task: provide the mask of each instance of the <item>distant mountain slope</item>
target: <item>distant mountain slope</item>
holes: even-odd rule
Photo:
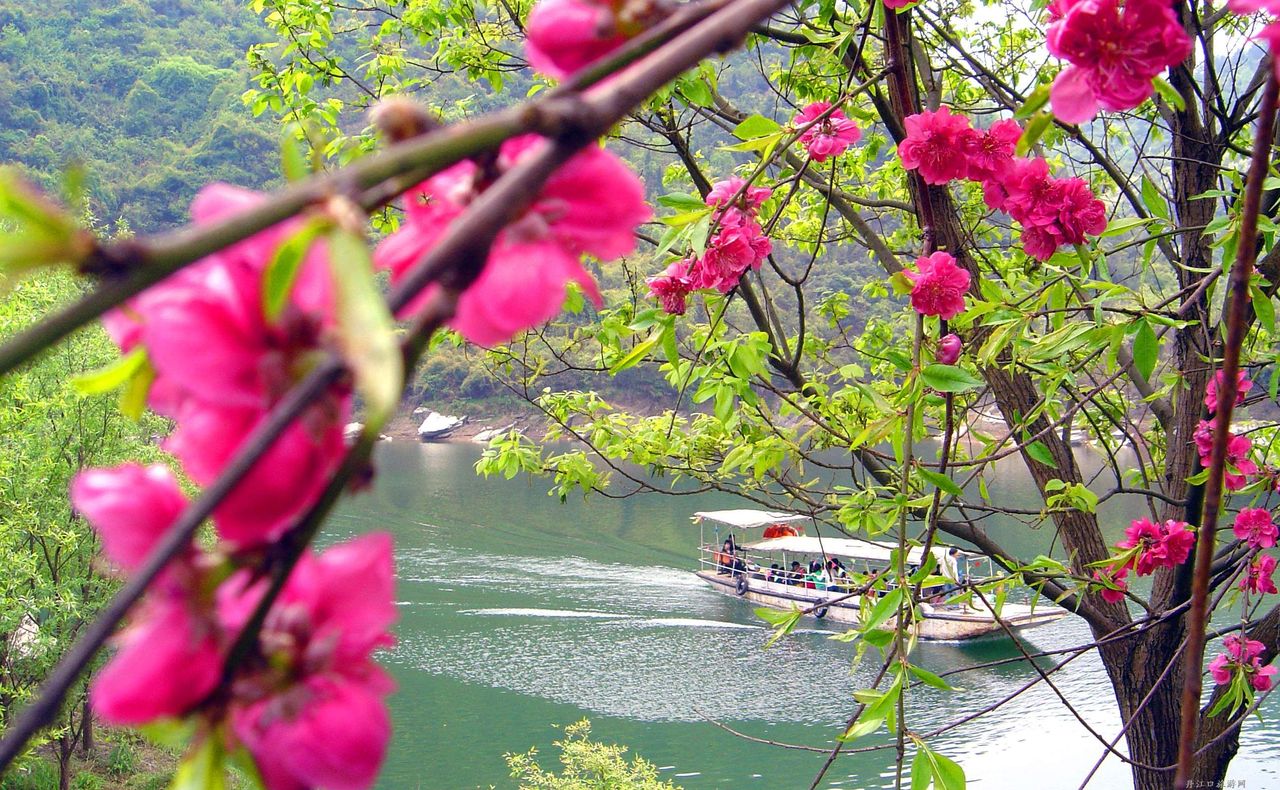
[[[239,99],[249,82],[243,63],[245,49],[262,36],[258,22],[239,0],[124,0],[107,4],[96,0],[44,0],[0,7],[0,163],[18,163],[45,187],[56,188],[66,167],[77,160],[86,166],[93,211],[106,223],[122,219],[139,232],[177,225],[186,219],[188,202],[201,184],[218,179],[256,187],[278,170],[277,131],[272,121],[254,119]]]

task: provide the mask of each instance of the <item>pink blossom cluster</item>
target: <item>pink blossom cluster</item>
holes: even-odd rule
[[[1230,684],[1237,674],[1243,674],[1248,680],[1253,689],[1257,691],[1268,691],[1272,685],[1272,676],[1276,674],[1277,668],[1271,665],[1263,666],[1261,658],[1265,646],[1261,642],[1232,634],[1224,638],[1225,653],[1221,653],[1210,662],[1209,670],[1215,682],[1220,685]]]
[[[595,281],[582,264],[584,254],[609,262],[634,250],[636,227],[651,217],[641,182],[619,158],[597,146],[588,146],[554,173],[522,216],[499,232],[480,276],[460,295],[451,326],[473,343],[495,345],[556,316],[564,301],[567,282],[576,282],[596,305],[602,304]],[[378,246],[373,259],[380,267],[390,269],[393,284],[402,281],[441,240],[451,225],[494,179],[534,153],[546,142],[534,134],[506,140],[490,167],[465,160],[429,178],[406,194],[406,223]],[[433,285],[407,307],[407,314],[419,310],[440,286]]]
[[[1100,591],[1101,598],[1109,602],[1120,602],[1128,585],[1125,580],[1131,569],[1139,576],[1151,575],[1158,567],[1174,567],[1186,561],[1195,543],[1195,532],[1189,523],[1176,520],[1168,520],[1160,524],[1147,519],[1137,519],[1125,530],[1125,538],[1115,546],[1122,551],[1105,570],[1094,571],[1095,578],[1104,579],[1115,587],[1103,587]]]
[[[657,297],[665,312],[680,315],[685,312],[687,295],[695,290],[714,289],[724,293],[732,291],[746,271],[759,268],[772,250],[772,242],[764,233],[757,216],[760,207],[772,193],[770,188],[749,186],[744,179],[733,177],[714,184],[704,200],[713,210],[711,215],[713,232],[701,257],[691,257],[670,264],[661,274],[648,278],[650,294]]]
[[[203,260],[138,296],[103,321],[123,353],[143,348],[155,375],[147,405],[176,424],[163,447],[179,460],[185,473],[200,486],[212,483],[244,441],[321,352],[334,345],[334,300],[325,245],[312,245],[280,316],[269,318],[263,309],[263,274],[278,246],[301,226],[301,219],[275,226]],[[238,550],[274,542],[321,491],[344,451],[342,429],[352,409],[350,388],[334,388],[289,428],[213,513],[218,536]],[[191,208],[196,225],[214,222],[232,213],[253,210],[265,196],[226,185],[212,185],[199,192]]]
[[[652,3],[640,2],[640,17],[629,7],[617,2],[598,2],[594,0],[540,0],[530,11],[525,25],[526,53],[530,66],[544,75],[559,79],[568,76],[605,57],[648,26],[646,20]]]
[[[810,104],[803,108],[792,121],[792,126],[799,128],[811,123],[799,137],[799,141],[804,147],[813,161],[821,163],[834,156],[838,156],[861,139],[862,133],[858,126],[838,109],[832,109],[831,102],[819,101]]]
[[[267,545],[279,540],[320,493],[344,452],[342,429],[352,411],[349,385],[333,386],[283,434],[212,513],[220,543],[214,551],[188,544],[157,578],[118,637],[116,653],[94,679],[90,700],[103,721],[130,726],[196,712],[227,721],[226,737],[250,750],[271,790],[320,786],[357,789],[372,785],[390,734],[384,699],[392,683],[370,659],[372,650],[391,643],[387,629],[394,618],[391,541],[377,534],[300,559],[260,634],[261,649],[223,683],[224,661],[266,583],[258,564]],[[312,244],[279,313],[266,313],[262,278],[278,247],[301,227],[302,219],[280,224],[202,260],[137,297],[104,320],[110,334],[125,353],[143,351],[154,376],[147,403],[176,426],[164,444],[194,483],[209,485],[289,389],[334,342],[335,306],[325,244]],[[136,573],[188,505],[174,472],[164,465],[85,469],[72,483],[71,501],[101,535],[105,556],[124,573]],[[264,196],[223,185],[212,185],[199,193],[191,210],[197,225],[257,209]],[[201,708],[217,690],[219,704]]]
[[[913,309],[923,315],[936,316],[944,320],[950,320],[965,309],[965,296],[970,284],[970,273],[956,264],[956,259],[948,253],[942,251],[917,258],[914,271],[905,269],[903,273],[913,284],[910,298]],[[959,339],[952,335],[955,341],[945,339],[943,349],[954,345],[957,358],[959,351]]]
[[[1280,530],[1274,522],[1271,514],[1266,508],[1241,508],[1233,524],[1233,532],[1236,538],[1246,542],[1255,553],[1239,583],[1240,589],[1255,593],[1276,593],[1277,589],[1272,577],[1277,563],[1273,557],[1259,553],[1261,549],[1274,547],[1280,534]]]
[[[1208,384],[1204,401],[1208,410],[1211,415],[1216,413],[1218,406],[1218,390],[1225,384],[1224,371],[1218,370]],[[1237,408],[1245,403],[1248,391],[1252,388],[1253,382],[1248,379],[1244,370],[1237,370],[1237,390],[1234,404]]]
[[[1192,43],[1168,0],[1077,0],[1053,0],[1049,7],[1051,23],[1047,30],[1046,43],[1051,54],[1070,63],[1056,78],[1050,94],[1051,107],[1056,117],[1068,123],[1082,123],[1095,117],[1100,110],[1117,111],[1135,108],[1152,95],[1154,81],[1162,71],[1183,61],[1191,54]]]
[[[1021,241],[1026,253],[1040,260],[1048,260],[1061,245],[1084,243],[1086,236],[1101,233],[1106,227],[1106,208],[1081,178],[1052,178],[1048,163],[1042,158],[1016,158],[1015,151],[1022,130],[1015,120],[1000,120],[984,131],[972,128],[967,117],[954,114],[944,105],[936,111],[927,111],[905,118],[907,134],[897,151],[905,169],[916,170],[927,184],[941,185],[960,178],[982,184],[986,204],[992,209],[1006,212],[1023,226]]]
[[[391,727],[383,698],[394,688],[390,679],[370,658],[371,651],[393,643],[387,629],[395,618],[391,538],[374,533],[316,554],[304,553],[270,610],[258,638],[262,653],[238,669],[216,709],[228,724],[228,735],[252,754],[269,790],[288,790],[319,786],[358,790],[372,785],[386,749]],[[91,691],[92,705],[106,723],[134,725],[191,714],[217,690],[228,653],[270,582],[251,566],[233,570],[237,563],[191,545],[161,573],[117,640],[117,652],[95,678]],[[85,470],[72,483],[72,502],[101,535],[105,555],[125,572],[135,572],[188,503],[168,467],[128,464],[111,469]]]
[[[1273,21],[1264,27],[1255,37],[1268,45],[1273,59],[1273,69],[1278,80],[1280,77],[1280,50],[1280,22],[1274,19],[1280,16],[1280,0],[1228,0],[1227,8],[1236,14],[1243,15],[1264,11],[1271,15]]]
[[[1257,464],[1249,457],[1252,450],[1252,441],[1247,436],[1230,433],[1227,446],[1226,468],[1224,474],[1224,485],[1229,490],[1238,490],[1248,485],[1248,477],[1259,472]],[[1208,467],[1213,444],[1214,424],[1211,420],[1200,420],[1192,438],[1196,444],[1202,466]]]

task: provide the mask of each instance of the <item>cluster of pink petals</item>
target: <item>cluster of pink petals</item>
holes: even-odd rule
[[[1096,198],[1086,182],[1078,178],[1055,178],[1051,176],[1048,163],[1042,158],[1015,160],[1002,176],[984,183],[984,197],[989,207],[1006,212],[1023,226],[1021,239],[1025,252],[1039,260],[1048,260],[1060,246],[1082,244],[1088,235],[1096,235],[1105,230],[1107,222],[1105,204]]]
[[[1023,226],[1021,239],[1025,252],[1040,260],[1048,260],[1060,246],[1084,243],[1086,236],[1101,233],[1107,225],[1105,206],[1081,178],[1053,178],[1046,160],[1014,157],[1022,130],[1015,120],[1000,120],[984,131],[972,128],[967,117],[954,114],[944,105],[936,111],[926,111],[906,118],[907,137],[900,144],[897,151],[905,169],[916,170],[927,184],[942,185],[959,178],[981,183],[988,207],[1006,212]]]
[[[1211,415],[1216,413],[1218,405],[1218,390],[1224,385],[1224,371],[1218,370],[1208,384],[1204,401]],[[1243,370],[1238,370],[1237,375],[1237,390],[1234,405],[1238,407],[1244,404],[1248,391],[1253,387],[1253,382],[1249,380]]]
[[[233,733],[253,755],[270,790],[317,787],[357,790],[373,785],[390,736],[390,722],[383,698],[395,688],[389,676],[369,658],[372,651],[394,643],[387,629],[394,620],[392,545],[389,535],[372,533],[319,554],[304,553],[268,614],[260,636],[266,659],[257,670],[237,678],[229,713]],[[248,622],[270,580],[256,579],[246,570],[228,579],[218,590],[217,610],[224,628],[234,634]]]
[[[1242,508],[1237,515],[1233,527],[1233,533],[1239,539],[1247,542],[1252,549],[1275,547],[1280,530],[1274,522],[1270,512],[1263,508]]]
[[[1278,671],[1275,666],[1262,666],[1261,657],[1265,646],[1261,642],[1232,634],[1224,638],[1225,653],[1220,654],[1209,663],[1209,671],[1215,682],[1220,685],[1231,683],[1237,673],[1242,673],[1249,678],[1250,685],[1257,691],[1268,691],[1272,684],[1271,678]]]
[[[1130,564],[1138,576],[1150,575],[1157,567],[1174,567],[1186,561],[1195,543],[1195,534],[1192,527],[1185,522],[1170,519],[1159,525],[1147,519],[1136,519],[1126,530],[1124,540],[1117,544],[1118,548],[1136,551]]]
[[[387,629],[395,617],[391,539],[378,533],[333,547],[320,556],[303,555],[270,611],[260,636],[264,659],[235,677],[228,706],[232,733],[251,752],[270,790],[321,786],[357,790],[372,786],[389,738],[389,722],[383,699],[393,685],[370,657],[371,651],[392,643]],[[134,613],[131,623],[116,639],[116,654],[94,678],[90,701],[105,722],[133,726],[188,714],[216,689],[228,651],[251,614],[269,581],[244,568],[222,582],[216,559],[191,545],[163,573]],[[187,504],[175,477],[165,466],[125,466],[84,471],[72,482],[72,502],[101,536],[105,555],[127,573],[136,570]]]
[[[968,160],[965,142],[973,131],[967,116],[952,114],[949,107],[942,106],[936,111],[927,110],[905,118],[906,138],[898,145],[898,155],[904,167],[909,170],[917,170],[926,183],[938,185],[966,177],[968,172]]]
[[[970,273],[958,266],[955,258],[948,253],[939,251],[915,261],[915,271],[905,269],[903,274],[914,283],[910,297],[912,307],[921,315],[936,316],[944,320],[950,320],[965,309],[965,296],[970,284]]]
[[[1051,54],[1070,63],[1057,77],[1051,90],[1050,101],[1055,116],[1068,123],[1082,123],[1095,117],[1100,109],[1118,111],[1136,108],[1152,94],[1154,80],[1162,71],[1183,61],[1191,54],[1192,43],[1167,0],[1107,0],[1055,0],[1050,7],[1052,22],[1047,30],[1046,43]]]
[[[799,141],[805,148],[813,161],[821,163],[834,156],[838,156],[861,139],[862,133],[858,126],[838,109],[833,110],[830,102],[821,101],[812,103],[803,108],[793,120],[792,125],[798,128],[811,124],[799,137]],[[825,112],[827,116],[815,123]]]
[[[1109,603],[1121,603],[1125,597],[1125,592],[1128,588],[1126,578],[1130,569],[1129,564],[1121,564],[1104,570],[1099,568],[1093,572],[1093,576],[1096,580],[1108,582],[1115,587],[1105,585],[1100,587],[1099,593],[1103,600]]]
[[[704,200],[712,209],[713,234],[708,240],[704,254],[673,263],[661,274],[648,278],[650,294],[658,298],[665,312],[673,314],[684,314],[687,295],[694,290],[713,289],[725,294],[731,292],[748,270],[757,270],[772,250],[772,242],[765,234],[757,218],[759,207],[772,195],[772,190],[764,187],[749,187],[742,178],[734,177],[715,183]]]
[[[540,0],[530,11],[525,25],[526,53],[530,66],[540,73],[558,79],[574,73],[607,55],[627,41],[629,37],[621,29],[618,17],[612,5],[591,0]]]
[[[647,282],[651,295],[657,297],[664,311],[675,316],[685,314],[687,295],[695,289],[690,273],[692,258],[673,262],[661,274],[648,278]]]
[[[301,220],[291,220],[267,230],[207,258],[141,295],[105,319],[108,330],[124,352],[142,346],[155,373],[148,404],[157,412],[174,420],[176,428],[164,444],[194,481],[204,486],[213,482],[252,431],[333,339],[329,336],[335,321],[331,280],[324,245],[312,245],[280,316],[268,319],[263,310],[263,273],[279,245],[300,227]],[[344,451],[342,429],[352,408],[349,389],[334,389],[302,418],[293,424],[218,507],[213,516],[219,536],[236,547],[252,547],[276,540],[318,495]],[[205,225],[234,213],[251,211],[265,199],[261,194],[217,183],[200,191],[192,206],[194,222]]]
[[[1252,441],[1247,436],[1231,433],[1228,441],[1224,484],[1228,490],[1238,490],[1248,485],[1248,477],[1257,474],[1259,470],[1258,466],[1249,456],[1252,450]],[[1208,468],[1213,444],[1214,426],[1212,421],[1202,419],[1193,435],[1202,465]]]
[[[1258,554],[1251,563],[1247,566],[1245,575],[1240,579],[1239,588],[1244,591],[1259,594],[1276,594],[1278,591],[1273,579],[1273,574],[1277,564],[1276,559],[1270,555]]]
[[[1280,17],[1280,0],[1228,0],[1227,8],[1234,13],[1241,15],[1245,15],[1263,11],[1269,13],[1273,18]],[[1265,42],[1271,51],[1273,62],[1273,69],[1278,79],[1280,79],[1280,58],[1276,57],[1280,50],[1280,23],[1274,20],[1253,37]]]
[[[636,227],[651,217],[641,181],[618,158],[598,146],[590,146],[572,158],[550,178],[525,214],[498,234],[481,275],[461,294],[451,326],[472,342],[483,345],[499,344],[554,317],[563,305],[567,282],[576,282],[598,306],[601,298],[594,280],[581,264],[584,254],[609,262],[634,250]],[[463,161],[428,179],[406,195],[406,223],[377,247],[374,258],[379,267],[390,269],[393,283],[402,281],[425,254],[438,244],[449,227],[494,177],[511,168],[546,143],[537,135],[525,135],[503,143],[493,173],[482,170],[475,162]],[[420,309],[435,290],[433,286],[407,307],[407,314]]]

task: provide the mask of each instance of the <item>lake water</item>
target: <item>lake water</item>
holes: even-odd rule
[[[544,768],[559,768],[553,743],[563,726],[588,717],[596,740],[623,744],[662,768],[660,775],[688,788],[808,788],[826,755],[750,742],[727,732],[712,720],[759,739],[827,748],[853,709],[852,691],[872,685],[877,656],[852,669],[853,647],[833,640],[819,621],[767,651],[762,648],[769,635],[745,601],[715,593],[692,575],[699,530],[688,522],[693,511],[744,506],[741,499],[719,494],[560,501],[546,494],[546,481],[479,479],[472,471],[481,449],[469,444],[404,443],[380,445],[375,489],[347,502],[328,527],[326,542],[373,530],[391,531],[397,543],[398,646],[383,658],[400,686],[390,701],[396,731],[379,787],[388,789],[513,787],[502,754],[538,747]],[[1042,681],[997,712],[929,740],[936,749],[961,763],[975,788],[1076,788],[1104,750]],[[955,693],[921,687],[908,695],[908,719],[912,731],[923,733],[992,704],[1039,677],[1025,661],[1015,661],[954,676]],[[1058,690],[1106,738],[1118,731],[1119,719],[1105,675],[1093,654],[1084,654],[1051,675]],[[1280,704],[1266,704],[1267,724],[1251,723],[1230,776],[1249,790],[1280,786]],[[996,640],[961,645],[922,643],[912,659],[935,673],[1020,656],[1010,641]],[[821,786],[848,789],[892,786],[892,748],[841,756]],[[1082,622],[1069,618],[1026,633],[1029,644],[1042,650],[1069,648],[1090,641]],[[1048,548],[1052,532],[1008,524],[988,528],[1017,551],[1032,553]],[[997,501],[1030,503],[1016,476],[1001,474],[991,487]],[[1129,771],[1112,758],[1101,767],[1091,787],[1125,787]],[[858,740],[859,747],[888,744],[884,735]],[[1116,535],[1127,521],[1115,510]]]

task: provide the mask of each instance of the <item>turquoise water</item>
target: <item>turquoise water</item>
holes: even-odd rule
[[[872,685],[877,659],[852,667],[853,650],[816,622],[770,650],[762,649],[769,635],[744,601],[713,592],[691,574],[699,532],[687,519],[696,510],[744,506],[741,500],[721,494],[560,501],[547,495],[545,482],[479,480],[471,469],[481,450],[472,444],[381,444],[376,487],[348,503],[328,527],[331,540],[378,529],[393,532],[397,542],[398,646],[384,657],[400,687],[390,701],[396,730],[380,788],[512,788],[502,755],[538,747],[545,768],[555,765],[557,729],[588,716],[597,740],[626,744],[684,788],[808,788],[826,754],[755,743],[735,736],[713,721],[757,738],[799,746],[828,747],[853,708],[852,691]],[[930,739],[933,747],[962,763],[974,788],[1076,788],[1104,750],[1043,683],[1036,683],[999,711]],[[909,696],[909,726],[921,734],[982,709],[1036,681],[1038,673],[1023,660],[951,677],[959,692],[914,689]],[[1099,733],[1112,735],[1120,721],[1098,660],[1087,653],[1051,675],[1058,689]],[[1231,775],[1251,790],[1280,785],[1280,708],[1267,704],[1268,723],[1250,728]],[[1010,641],[996,640],[958,645],[922,642],[912,660],[936,672],[1021,656]],[[840,758],[820,786],[841,789],[892,786],[893,750],[881,748]],[[1058,649],[1085,643],[1090,637],[1081,623],[1070,618],[1027,632],[1029,648]],[[1028,555],[1048,547],[1051,531],[990,524],[998,538]],[[1016,475],[1001,475],[992,485],[992,497],[1015,504],[1030,500]],[[1124,787],[1129,772],[1113,757],[1101,769],[1092,787]],[[883,746],[888,738],[873,735],[855,746]],[[1125,514],[1115,510],[1116,534]]]

